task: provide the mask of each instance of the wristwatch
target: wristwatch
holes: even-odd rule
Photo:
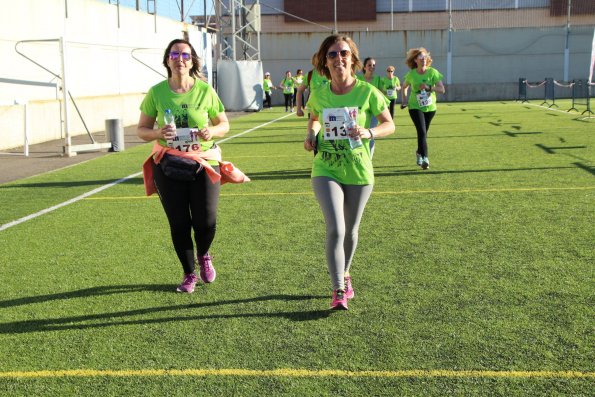
[[[370,140],[371,139],[375,139],[375,135],[374,130],[373,128],[369,128],[369,132],[371,136]]]

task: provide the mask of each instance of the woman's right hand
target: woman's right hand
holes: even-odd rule
[[[162,138],[166,140],[170,140],[176,137],[176,129],[174,126],[167,124],[169,125],[164,125],[160,130],[160,134]]]

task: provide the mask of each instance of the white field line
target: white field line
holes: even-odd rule
[[[115,185],[128,180],[141,174],[141,171],[108,184],[92,190],[76,197],[61,203],[45,209],[8,223],[4,224],[0,226],[0,231],[6,230],[11,227],[30,220],[53,211],[55,210],[74,203],[79,201],[99,192],[109,188]]]
[[[559,109],[550,108],[545,106],[530,103],[526,102],[527,103],[521,103],[522,105],[526,105],[525,104],[530,106],[537,107],[550,111],[558,112],[561,113],[574,116],[581,116],[583,115],[576,113],[570,113],[570,112]],[[592,116],[583,116],[584,118],[588,119],[593,118]]]
[[[142,172],[138,172],[90,191],[69,200],[34,213],[5,224],[0,225],[0,231],[3,231],[9,228],[30,220],[58,209],[77,202],[97,193],[142,174]],[[291,116],[293,113],[288,114],[235,135],[218,141],[218,144],[246,134],[273,123],[284,118]]]

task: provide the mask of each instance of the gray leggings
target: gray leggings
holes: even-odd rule
[[[326,255],[328,270],[334,290],[339,289],[345,290],[344,274],[349,271],[358,241],[358,230],[365,206],[373,189],[373,185],[344,185],[328,177],[313,177],[312,184],[315,194],[322,210],[326,225]]]

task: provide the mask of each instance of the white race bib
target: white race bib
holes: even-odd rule
[[[423,91],[416,95],[416,96],[418,104],[420,107],[424,107],[429,106],[433,104],[433,100],[431,94],[426,91]]]
[[[353,120],[357,120],[358,111],[357,107],[352,107],[348,108],[335,108],[323,109],[323,115],[324,140],[336,140],[349,139],[348,132],[346,129],[346,124]]]
[[[396,90],[394,89],[387,89],[387,96],[389,97],[393,97],[395,94]]]
[[[193,152],[200,151],[200,140],[198,135],[199,129],[195,128],[178,128],[176,131],[176,137],[170,140],[167,140],[167,145],[171,148],[181,151],[188,152]]]

